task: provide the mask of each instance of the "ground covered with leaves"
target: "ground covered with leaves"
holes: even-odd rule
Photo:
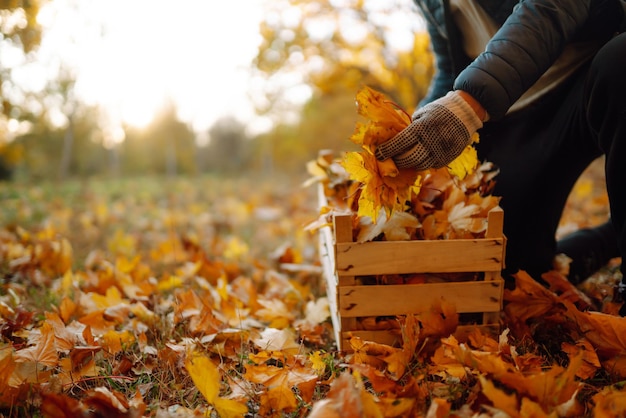
[[[354,339],[351,353],[336,352],[315,236],[304,229],[317,215],[315,190],[291,182],[201,178],[189,180],[150,179],[67,183],[31,186],[0,184],[0,416],[91,417],[184,417],[188,416],[271,417],[618,417],[626,410],[626,321],[614,315],[613,286],[618,278],[614,263],[576,289],[568,285],[561,271],[549,275],[550,290],[523,274],[518,275],[518,287],[506,292],[501,332],[494,336],[475,331],[462,343],[450,334],[455,308],[443,305],[415,317],[398,318],[404,344],[396,348]],[[606,198],[597,169],[577,186],[564,217],[562,233],[606,219]]]

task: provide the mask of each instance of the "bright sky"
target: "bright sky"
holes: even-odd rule
[[[40,13],[40,23],[49,28],[44,35],[41,53],[51,62],[62,60],[78,68],[77,91],[87,102],[105,104],[113,121],[120,120],[139,126],[146,124],[168,98],[176,103],[181,119],[190,122],[197,131],[208,129],[217,118],[231,114],[245,122],[252,121],[253,112],[246,93],[249,89],[247,72],[261,40],[257,26],[262,16],[262,0],[53,0]]]

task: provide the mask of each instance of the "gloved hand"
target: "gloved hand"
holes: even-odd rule
[[[421,170],[444,167],[454,160],[470,144],[472,135],[483,126],[482,121],[467,101],[456,91],[452,91],[445,96],[430,103],[417,110],[413,115],[413,122],[390,140],[378,145],[375,151],[376,158],[381,161],[392,158],[399,169],[412,167]]]

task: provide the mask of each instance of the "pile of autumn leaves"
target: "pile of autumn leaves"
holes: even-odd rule
[[[509,327],[497,337],[475,331],[462,343],[451,336],[459,319],[452,305],[441,304],[424,313],[399,320],[404,344],[396,348],[352,338],[353,353],[337,353],[328,348],[328,312],[324,297],[314,297],[309,288],[311,270],[290,250],[282,250],[274,268],[258,260],[221,260],[203,251],[188,238],[177,237],[177,266],[158,274],[152,266],[151,255],[141,252],[131,259],[118,255],[115,261],[93,255],[82,269],[69,269],[72,246],[50,230],[30,233],[23,230],[3,229],[0,238],[4,279],[0,307],[0,410],[4,415],[40,413],[44,417],[75,417],[202,416],[213,411],[222,417],[254,416],[363,417],[514,417],[583,416],[618,417],[625,407],[626,349],[626,323],[620,317],[581,311],[575,306],[581,302],[570,294],[550,292],[525,275],[519,275],[517,289],[507,292],[504,322]],[[27,310],[28,287],[38,287],[43,282],[58,298],[59,303],[44,311]],[[547,330],[550,340],[532,340]],[[548,343],[552,352],[543,350]]]
[[[223,192],[183,202],[176,210],[162,208],[188,190],[218,190],[215,184],[158,188],[173,195],[124,200],[120,194],[77,210],[52,201],[40,212],[48,214],[38,227],[0,226],[0,415],[41,415],[47,417],[105,417],[174,416],[359,418],[364,417],[619,417],[626,408],[626,320],[610,315],[584,311],[586,302],[557,272],[545,278],[553,288],[548,290],[526,275],[518,274],[516,290],[506,291],[502,333],[488,336],[477,329],[462,342],[453,337],[459,319],[454,306],[443,302],[418,315],[397,318],[404,342],[397,348],[352,338],[350,354],[334,352],[327,299],[315,290],[323,281],[314,251],[318,237],[303,234],[303,219],[316,217],[298,193],[288,192],[289,200],[276,201],[253,193],[264,189],[257,184],[245,190],[245,200]],[[443,169],[420,179],[396,173],[395,180],[368,178],[363,164],[376,164],[366,151],[353,166],[363,177],[348,184],[342,176],[326,176],[328,188],[350,209],[365,207],[371,223],[362,225],[362,241],[381,233],[372,218],[392,226],[393,213],[421,214],[419,229],[400,222],[404,235],[426,234],[428,239],[464,236],[482,233],[482,214],[498,201],[487,197],[494,173],[488,165],[460,176]],[[289,242],[262,259],[251,249],[282,240]],[[324,172],[343,173],[349,168],[330,160],[317,164]],[[85,239],[102,246],[77,259]],[[452,184],[464,184],[463,193],[440,191]],[[18,212],[28,214],[30,206],[20,198]],[[411,187],[410,206],[398,196]],[[396,130],[409,121],[400,111]],[[389,193],[380,193],[383,182],[394,185]],[[363,183],[379,185],[363,194]],[[144,198],[149,205],[134,205]]]

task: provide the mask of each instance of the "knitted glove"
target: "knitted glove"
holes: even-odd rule
[[[414,113],[412,123],[390,140],[379,145],[375,151],[376,158],[381,161],[392,158],[399,168],[407,168],[411,167],[421,170],[444,167],[462,153],[466,146],[470,144],[472,135],[484,125],[470,105],[456,92],[452,91],[445,96],[422,107]]]

